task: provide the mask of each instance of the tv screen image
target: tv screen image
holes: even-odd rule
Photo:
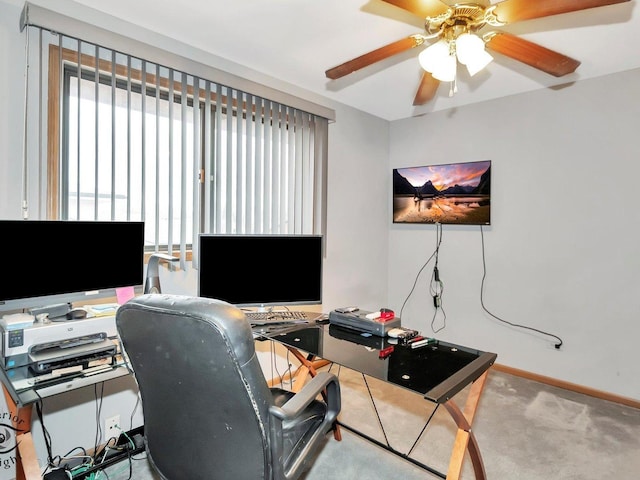
[[[393,169],[393,223],[434,224],[489,225],[491,209],[491,160],[411,167]]]
[[[276,234],[270,235],[252,234],[200,234],[199,239],[198,286],[198,296],[222,300],[238,306],[276,306],[321,304],[322,300],[323,237],[319,235],[294,235]]]

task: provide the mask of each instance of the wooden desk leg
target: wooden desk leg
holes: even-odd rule
[[[306,382],[307,376],[315,377],[317,373],[314,357],[309,358],[305,356],[298,350],[290,347],[286,347],[296,358],[301,363],[301,367],[296,371],[295,378],[295,383],[293,386],[293,391],[296,392],[300,391]]]
[[[306,382],[307,378],[309,375],[313,376],[309,367],[304,364],[297,369],[293,380],[292,387],[292,391],[296,393],[300,391],[303,387]]]
[[[20,407],[15,403],[3,384],[3,391],[7,406],[10,410],[12,407],[17,414],[12,416],[12,425],[18,433],[16,435],[17,454],[16,473],[16,480],[41,480],[41,472],[31,432],[31,425],[32,405]]]
[[[306,382],[308,376],[313,377],[318,369],[331,363],[327,360],[321,359],[314,359],[308,360],[303,357],[295,356],[301,361],[302,365],[296,369],[294,373],[288,373],[281,377],[273,378],[267,382],[270,388],[279,384],[283,381],[292,381],[292,386],[291,390],[295,392],[299,391]]]
[[[42,478],[39,464],[38,465],[37,455],[35,450],[35,446],[31,432],[27,432],[18,435],[16,440],[18,443],[18,450],[19,452],[18,461],[16,465],[16,480],[24,479],[25,480],[39,480]]]
[[[463,413],[452,399],[443,404],[456,423],[458,429],[451,456],[446,480],[458,480],[460,477],[465,451],[469,452],[475,475],[476,480],[486,480],[486,474],[483,462],[477,441],[471,427],[486,380],[489,371],[487,369],[471,386]]]

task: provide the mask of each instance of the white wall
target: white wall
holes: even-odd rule
[[[640,173],[640,143],[637,139],[640,113],[640,69],[576,83],[559,90],[543,90],[392,123],[390,168],[492,159],[492,225],[484,228],[486,271],[484,303],[489,311],[503,320],[556,334],[565,342],[559,351],[554,348],[555,339],[501,323],[484,312],[479,301],[483,269],[481,228],[444,226],[438,269],[444,285],[443,305],[447,315],[446,328],[437,334],[439,338],[498,353],[498,363],[640,400],[640,364],[637,360],[637,341],[640,336],[640,256],[637,251],[640,237],[640,211],[637,206],[638,180]],[[436,227],[389,224],[389,303],[399,311],[412,286],[417,272],[435,249]],[[417,288],[404,309],[403,323],[430,333],[434,310],[428,286],[433,267],[432,261],[421,276]]]

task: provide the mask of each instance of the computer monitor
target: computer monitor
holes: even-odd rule
[[[0,250],[3,254],[0,270],[4,278],[0,292],[0,311],[18,310],[61,303],[86,301],[115,296],[115,287],[142,286],[144,279],[144,222],[13,220],[0,220]]]
[[[320,304],[322,300],[323,237],[319,235],[244,235],[222,234],[200,234],[199,239],[198,296],[217,299],[239,306],[279,306]]]

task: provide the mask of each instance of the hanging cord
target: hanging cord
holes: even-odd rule
[[[485,247],[484,242],[484,236],[483,227],[480,226],[482,245],[483,276],[481,284],[480,299],[483,310],[492,317],[497,320],[513,327],[520,328],[536,332],[556,339],[559,342],[554,344],[556,349],[560,349],[563,344],[563,340],[557,335],[528,326],[513,323],[500,318],[492,313],[485,307],[483,298],[484,292],[484,286],[486,275]]]
[[[135,414],[135,413],[138,409],[140,405],[141,399],[140,394],[138,389],[138,393],[136,397],[136,402],[132,411],[130,415],[129,422],[129,431],[133,430],[133,422]]]
[[[94,384],[94,392],[96,412],[96,431],[94,443],[94,452],[93,456],[94,460],[94,463],[98,461],[99,455],[99,444],[102,438],[103,431],[102,433],[101,418],[100,420],[102,407],[104,390],[104,382]]]
[[[39,393],[35,389],[33,390],[38,398],[38,400],[35,404],[38,417],[40,421],[42,431],[46,449],[47,451],[47,464],[50,469],[58,465],[54,465],[54,459],[52,455],[52,447],[51,438],[49,433],[45,426],[44,420],[43,407],[43,400]]]
[[[429,287],[431,296],[434,302],[435,312],[431,322],[431,329],[436,333],[446,327],[446,314],[442,306],[443,283],[440,279],[438,267],[438,260],[439,250],[442,240],[442,225],[436,222],[436,246],[434,251],[419,270],[416,276],[412,287],[409,293],[405,299],[398,315],[402,318],[405,306],[415,289],[420,276],[431,260],[435,258],[435,263]],[[435,321],[439,310],[443,313],[443,326],[435,330]]]
[[[277,363],[277,359],[278,355],[276,351],[276,346],[275,342],[270,342],[270,356],[271,378],[272,380],[277,377],[279,379],[279,383],[283,389],[286,382],[285,377],[287,374],[289,379],[288,382],[291,387],[292,385],[292,378],[291,363],[289,355],[289,351],[287,349],[286,357],[287,367],[284,375],[280,372]]]
[[[86,451],[83,447],[75,447],[63,456],[58,455],[54,456],[52,454],[52,441],[49,433],[45,426],[43,409],[44,403],[42,398],[38,392],[34,389],[34,393],[38,396],[38,400],[35,404],[38,417],[40,422],[47,453],[47,465],[43,473],[43,477],[47,472],[60,467],[61,463],[66,460],[79,459],[83,462],[78,467],[89,465],[89,466],[93,465],[93,460],[92,456],[88,455]],[[72,455],[75,450],[81,451],[81,455]],[[68,467],[64,467],[68,474],[70,473]]]
[[[437,243],[435,251],[431,255],[425,262],[418,272],[416,276],[412,287],[409,293],[405,299],[401,308],[399,315],[401,319],[403,315],[402,313],[404,309],[407,302],[413,293],[417,285],[417,283],[422,272],[427,266],[433,258],[437,255],[439,247],[439,242],[437,239]]]
[[[434,253],[435,257],[435,263],[430,284],[430,293],[433,300],[434,312],[431,323],[431,328],[434,333],[437,333],[446,327],[446,314],[444,310],[442,298],[444,287],[442,280],[441,282],[438,266],[439,254],[439,250],[442,240],[442,225],[436,222],[437,240],[436,249]],[[438,311],[442,311],[443,318],[441,327],[436,329],[435,324],[438,313]]]

